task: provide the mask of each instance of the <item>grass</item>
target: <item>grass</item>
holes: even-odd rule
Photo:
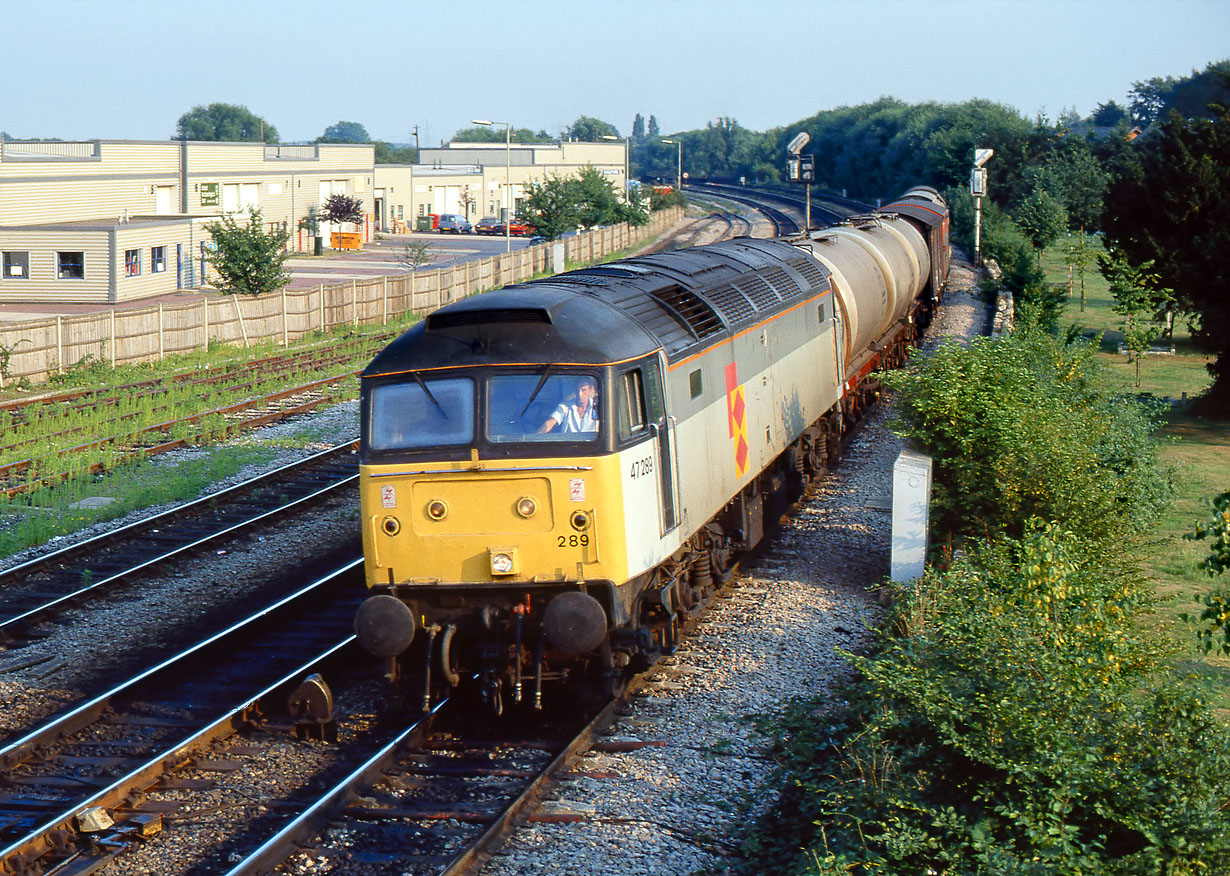
[[[1201,656],[1196,648],[1195,625],[1181,616],[1200,613],[1195,601],[1219,584],[1230,588],[1230,580],[1213,580],[1197,566],[1208,550],[1207,542],[1191,542],[1182,537],[1210,516],[1209,500],[1230,488],[1230,423],[1187,417],[1181,404],[1174,408],[1160,432],[1162,459],[1175,468],[1177,496],[1143,543],[1145,574],[1155,583],[1158,601],[1154,610],[1145,619],[1145,629],[1156,644],[1173,652],[1179,668],[1204,687],[1223,721],[1230,724],[1230,658],[1215,655]],[[1127,390],[1176,400],[1201,394],[1212,382],[1205,366],[1211,359],[1194,348],[1186,323],[1176,319],[1173,341],[1176,355],[1147,356],[1142,363],[1139,388],[1135,384],[1135,365],[1117,351],[1123,319],[1111,309],[1113,302],[1106,282],[1094,265],[1086,275],[1085,310],[1080,311],[1079,292],[1069,300],[1062,320],[1090,333],[1104,333],[1100,360]],[[1068,273],[1063,261],[1064,246],[1076,241],[1074,236],[1053,245],[1042,257],[1048,282],[1068,284]],[[1095,252],[1101,252],[1101,238],[1091,238]]]
[[[99,523],[119,518],[133,511],[166,503],[195,499],[216,482],[232,476],[248,464],[265,462],[277,453],[275,446],[220,446],[201,451],[196,455],[170,464],[167,459],[157,457],[119,466],[106,474],[77,479],[33,495],[0,500],[0,556],[5,557]],[[110,502],[100,507],[81,507],[80,502],[91,498],[108,498]]]

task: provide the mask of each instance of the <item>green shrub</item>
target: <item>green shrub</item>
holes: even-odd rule
[[[1024,537],[982,544],[947,572],[933,573],[900,597],[874,656],[851,659],[863,675],[844,706],[826,713],[799,708],[785,726],[777,752],[796,779],[772,817],[748,841],[759,873],[1101,874],[1211,873],[1230,850],[1230,815],[1226,811],[1226,788],[1230,786],[1230,736],[1215,723],[1205,703],[1173,679],[1155,685],[1159,656],[1140,645],[1131,626],[1148,595],[1124,572],[1107,566],[1099,549],[1053,525],[1033,521]],[[772,847],[763,837],[784,830],[787,846]]]
[[[898,430],[920,450],[934,458],[933,540],[966,536],[1021,535],[1024,521],[1035,516],[1110,543],[1141,527],[1170,497],[1170,481],[1157,465],[1157,451],[1150,434],[1155,421],[1142,402],[1110,392],[1093,344],[1056,338],[1037,326],[1025,326],[999,339],[975,338],[967,348],[950,342],[929,355],[916,355],[906,370],[885,376],[886,383],[898,392]]]

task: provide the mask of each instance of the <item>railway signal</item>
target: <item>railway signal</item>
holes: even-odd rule
[[[801,149],[805,147],[810,140],[810,135],[806,132],[800,132],[790,142],[787,147],[787,180],[794,182],[803,182],[805,186],[805,228],[810,231],[810,185],[814,178],[814,157],[810,155],[800,155]]]

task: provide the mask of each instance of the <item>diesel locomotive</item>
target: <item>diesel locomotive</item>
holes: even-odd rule
[[[387,675],[422,691],[424,705],[446,688],[471,684],[495,713],[519,702],[541,707],[544,688],[563,683],[607,689],[674,646],[681,623],[701,608],[742,551],[751,548],[835,453],[843,435],[878,388],[876,370],[899,365],[942,294],[950,259],[947,206],[935,190],[919,186],[876,212],[791,238],[734,240],[666,253],[639,256],[488,292],[440,308],[388,345],[362,373],[360,487],[367,598],[356,613],[356,636],[370,653],[385,660]]]

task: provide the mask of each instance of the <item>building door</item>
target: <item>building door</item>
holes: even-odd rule
[[[155,215],[169,215],[177,212],[172,207],[173,186],[155,186]]]

